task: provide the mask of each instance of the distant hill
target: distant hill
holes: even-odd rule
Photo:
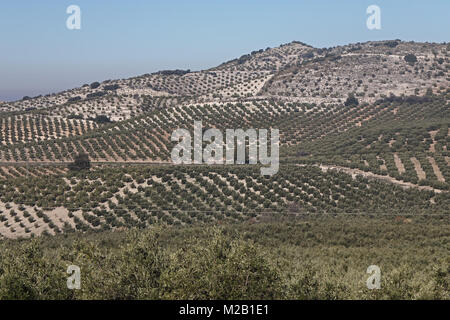
[[[129,78],[96,82],[61,92],[0,104],[0,233],[6,237],[28,236],[45,232],[52,234],[69,230],[110,229],[133,226],[143,227],[157,223],[184,224],[218,221],[237,221],[258,220],[266,211],[282,213],[292,209],[296,212],[379,212],[387,210],[442,213],[449,212],[448,192],[450,184],[450,85],[450,44],[404,42],[397,40],[350,44],[329,48],[316,48],[296,41],[273,48],[259,49],[203,71],[169,70]],[[194,120],[202,120],[204,128],[279,128],[282,172],[266,181],[249,166],[201,168],[171,166],[170,153],[174,145],[170,138],[176,128],[192,129]],[[79,154],[87,154],[93,164],[89,172],[70,172],[66,166]]]

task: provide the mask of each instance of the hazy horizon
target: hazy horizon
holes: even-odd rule
[[[84,0],[54,2],[47,0],[37,3],[27,3],[23,1],[2,4],[0,12],[0,32],[4,46],[0,53],[0,101],[11,101],[21,99],[24,95],[32,96],[50,94],[96,81],[131,77],[166,69],[182,69],[201,70],[210,68],[255,50],[273,47],[296,40],[321,48],[360,42],[396,39],[419,42],[448,42],[448,32],[450,25],[447,14],[450,10],[450,2],[442,0],[436,0],[432,4],[422,1],[363,1],[345,0],[338,3],[328,0],[311,2],[303,1],[282,1],[276,4],[265,1],[251,1],[241,2],[230,0],[225,3],[217,1],[168,2],[156,1],[148,2],[136,0],[121,4],[98,1],[94,3]],[[382,30],[367,30],[366,25],[366,8],[374,3],[381,8]],[[70,30],[66,28],[67,13],[66,8],[73,3],[81,8],[81,30]]]

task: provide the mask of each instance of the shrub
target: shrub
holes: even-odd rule
[[[89,98],[93,98],[100,97],[106,95],[106,92],[104,91],[99,91],[97,92],[96,92],[88,94],[87,95],[86,97]]]
[[[80,114],[72,114],[74,113],[70,114],[67,116],[67,119],[83,119],[83,116]]]
[[[115,85],[106,85],[104,86],[104,90],[108,90],[106,91],[112,90],[116,90],[120,88],[121,87],[117,84],[113,84]]]
[[[62,285],[66,282],[66,274],[60,270],[65,270],[65,265],[58,259],[48,259],[44,257],[42,249],[37,240],[33,240],[22,245],[14,250],[1,250],[1,254],[0,259],[1,263],[0,282],[0,300],[14,300],[18,299],[22,300],[51,299],[69,299],[73,293],[69,290],[61,290]]]
[[[74,102],[82,100],[81,99],[81,97],[79,96],[75,96],[70,98],[66,101],[70,102]]]
[[[414,65],[417,61],[417,57],[413,54],[408,54],[404,56],[404,60],[411,65]]]
[[[393,48],[397,46],[398,46],[399,42],[397,41],[386,41],[384,44],[389,47]]]
[[[90,88],[93,89],[97,88],[101,85],[100,84],[99,82],[94,82],[90,84]]]
[[[97,115],[93,120],[98,123],[107,123],[111,122],[111,121],[108,116],[104,115]]]
[[[345,106],[357,106],[359,103],[358,99],[352,94],[349,94],[348,97],[345,102]]]
[[[215,228],[213,239],[205,243],[200,242],[190,246],[188,250],[179,250],[176,255],[172,256],[168,268],[164,270],[161,282],[165,289],[163,298],[176,299],[273,299],[281,297],[281,281],[277,270],[271,266],[267,260],[261,255],[253,243],[231,239]]]
[[[82,153],[75,156],[74,161],[68,165],[69,170],[78,171],[86,169],[89,169],[91,165],[90,163],[89,156],[86,154]]]

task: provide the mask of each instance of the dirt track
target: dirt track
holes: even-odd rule
[[[328,170],[335,170],[349,174],[353,176],[360,175],[367,178],[372,178],[386,181],[400,186],[404,188],[417,188],[420,190],[426,190],[433,191],[436,193],[447,192],[427,186],[421,186],[408,182],[401,181],[391,177],[377,174],[370,172],[366,172],[362,170],[332,165],[315,164],[314,166],[321,168],[325,172]],[[307,166],[305,165],[298,165],[301,166]]]

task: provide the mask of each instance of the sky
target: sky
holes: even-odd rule
[[[42,0],[36,1],[16,0],[12,1],[2,0],[0,4],[0,101],[12,101],[27,96],[52,93],[97,81],[130,77],[166,69],[183,69],[200,70],[209,68],[252,51],[276,46],[296,40],[321,48],[373,40],[401,39],[406,41],[429,42],[449,42],[450,24],[450,0],[294,0],[124,0]],[[381,30],[369,30],[365,24],[369,15],[365,11],[369,5],[378,5],[381,11]],[[81,11],[81,30],[69,30],[65,22],[71,15],[65,12],[70,5],[78,5]]]

